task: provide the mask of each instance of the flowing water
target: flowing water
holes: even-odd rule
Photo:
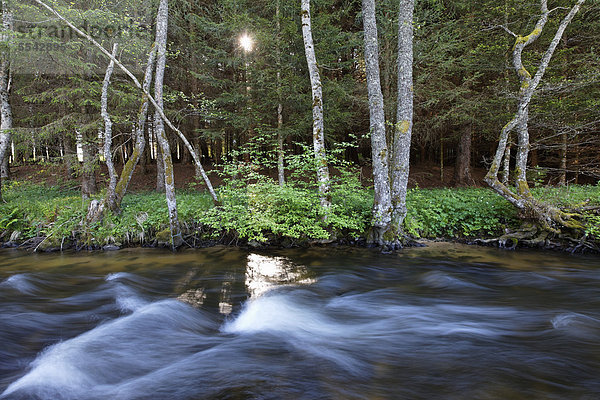
[[[363,249],[333,248],[252,252],[231,248],[215,248],[174,254],[157,250],[124,250],[114,253],[32,254],[0,250],[0,399],[524,399],[600,399],[600,258],[525,251],[514,252],[446,244],[433,244],[427,248],[408,249],[394,256]]]

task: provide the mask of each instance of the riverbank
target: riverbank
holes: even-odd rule
[[[331,244],[364,246],[366,233],[369,225],[372,193],[359,184],[337,184],[332,187],[332,208],[324,223],[317,194],[308,187],[290,186],[281,187],[268,181],[244,186],[225,186],[219,189],[223,204],[217,208],[206,193],[193,190],[178,191],[178,209],[186,247],[206,247],[218,244],[257,247],[296,247]],[[20,247],[42,251],[73,249],[101,249],[110,250],[126,247],[168,247],[170,242],[166,205],[162,194],[151,192],[132,193],[124,198],[121,215],[106,217],[101,223],[87,224],[85,218],[88,201],[83,201],[77,190],[14,181],[7,184],[4,191],[5,204],[0,204],[0,240],[5,246]],[[584,241],[544,232],[534,225],[525,223],[510,204],[490,190],[481,188],[441,189],[411,189],[407,199],[408,213],[405,223],[405,231],[415,239],[449,240],[478,244],[497,245],[510,248],[523,246],[580,251],[597,251],[600,244],[600,215],[595,207],[600,206],[600,186],[572,186],[563,188],[537,188],[534,195],[557,206],[593,210],[587,213],[588,227],[582,234]]]

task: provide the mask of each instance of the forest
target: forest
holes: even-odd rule
[[[592,0],[467,1],[463,0],[271,0],[123,1],[3,0],[0,73],[0,243],[37,250],[117,248],[131,246],[199,247],[216,243],[289,246],[338,243],[378,246],[385,250],[398,249],[420,238],[444,238],[513,248],[521,245],[598,252],[600,239],[600,4]]]
[[[167,400],[284,399],[313,400],[415,399],[524,400],[600,399],[600,13],[598,0],[0,0],[0,400]]]

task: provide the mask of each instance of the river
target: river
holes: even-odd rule
[[[600,399],[600,258],[523,250],[515,252],[453,244],[433,243],[429,247],[407,249],[397,254],[384,255],[367,249],[343,248],[318,248],[251,252],[243,249],[220,247],[171,253],[166,251],[135,249],[106,253],[31,254],[12,250],[0,250],[0,399],[12,399],[383,399]]]

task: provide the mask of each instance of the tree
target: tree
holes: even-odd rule
[[[517,111],[513,118],[504,126],[501,132],[497,150],[485,180],[493,189],[518,208],[529,211],[548,229],[557,230],[554,226],[575,228],[582,225],[578,222],[573,220],[573,216],[549,205],[538,202],[532,195],[527,180],[527,163],[530,144],[528,125],[529,119],[529,106],[536,89],[541,81],[564,32],[571,21],[586,0],[578,0],[561,22],[553,38],[539,64],[533,77],[523,64],[522,55],[524,49],[539,38],[545,26],[552,11],[548,9],[547,0],[540,0],[540,7],[541,14],[534,28],[528,36],[515,35],[508,27],[502,27],[516,38],[512,53],[513,57],[513,66],[520,80],[520,87]],[[498,178],[499,169],[507,148],[508,136],[515,129],[518,137],[515,172],[516,187],[514,191],[501,182]]]
[[[406,200],[410,161],[410,152],[413,121],[413,24],[414,0],[400,0],[398,28],[398,98],[396,122],[393,137],[393,156],[391,164],[392,221],[399,235],[403,230],[403,223],[407,213]]]
[[[302,33],[304,42],[306,59],[308,66],[311,84],[312,94],[313,132],[313,143],[318,184],[322,207],[328,209],[331,204],[329,197],[330,188],[329,173],[326,155],[324,134],[323,111],[323,98],[321,81],[316,59],[311,27],[310,0],[301,0],[302,26]]]
[[[171,243],[174,248],[179,247],[183,242],[178,216],[175,192],[173,163],[168,139],[165,131],[164,122],[159,110],[163,108],[163,87],[164,73],[166,65],[167,32],[168,22],[168,0],[160,0],[157,16],[156,31],[156,39],[157,55],[155,77],[155,99],[158,106],[155,113],[154,120],[154,126],[156,137],[161,149],[162,157],[164,168],[166,201],[168,209],[171,234],[172,239]]]
[[[142,85],[132,72],[127,68],[107,50],[88,34],[77,27],[58,12],[47,4],[40,0],[33,0],[39,5],[45,8],[66,24],[75,32],[86,39],[102,52],[105,56],[114,61],[117,66],[131,79],[135,85],[148,99],[160,116],[163,121],[173,130],[182,141],[194,159],[197,174],[202,176],[209,192],[214,202],[218,204],[218,198],[208,177],[203,167],[198,153],[193,147],[185,136],[171,121],[166,115],[163,107],[158,104],[156,100]]]
[[[135,140],[131,155],[123,167],[120,176],[116,173],[112,160],[112,122],[107,110],[108,96],[108,86],[114,65],[114,61],[111,60],[106,72],[102,93],[101,108],[101,112],[105,121],[104,142],[104,157],[109,171],[110,181],[104,198],[102,202],[93,201],[89,206],[87,218],[88,222],[95,222],[101,220],[107,210],[111,210],[114,214],[120,213],[121,203],[126,193],[134,171],[144,151],[145,145],[145,139],[144,130],[148,112],[149,103],[145,94],[142,99],[142,103],[140,107],[137,122],[134,126]],[[156,46],[153,45],[148,58],[143,84],[144,91],[149,91],[151,85],[156,56]],[[117,54],[114,47],[113,55]]]
[[[2,28],[0,40],[0,72],[0,165],[4,164],[5,157],[7,156],[11,140],[12,118],[12,110],[10,102],[10,69],[9,46],[10,32],[12,24],[12,15],[8,8],[7,1],[2,1]],[[1,191],[2,179],[0,176],[0,202],[2,199],[2,193]]]
[[[285,185],[284,152],[283,127],[283,111],[282,96],[281,73],[281,52],[280,37],[281,33],[280,0],[277,0],[276,5],[276,50],[277,72],[277,95],[278,99],[277,112],[277,150],[278,160],[277,164],[278,172],[278,181],[280,185]]]
[[[372,233],[369,241],[380,245],[384,245],[384,237],[391,227],[392,217],[392,207],[390,186],[389,153],[387,144],[384,102],[380,80],[379,53],[377,29],[374,0],[363,0],[362,4],[364,31],[364,39],[366,74],[369,104],[374,190],[374,195],[372,227]]]

